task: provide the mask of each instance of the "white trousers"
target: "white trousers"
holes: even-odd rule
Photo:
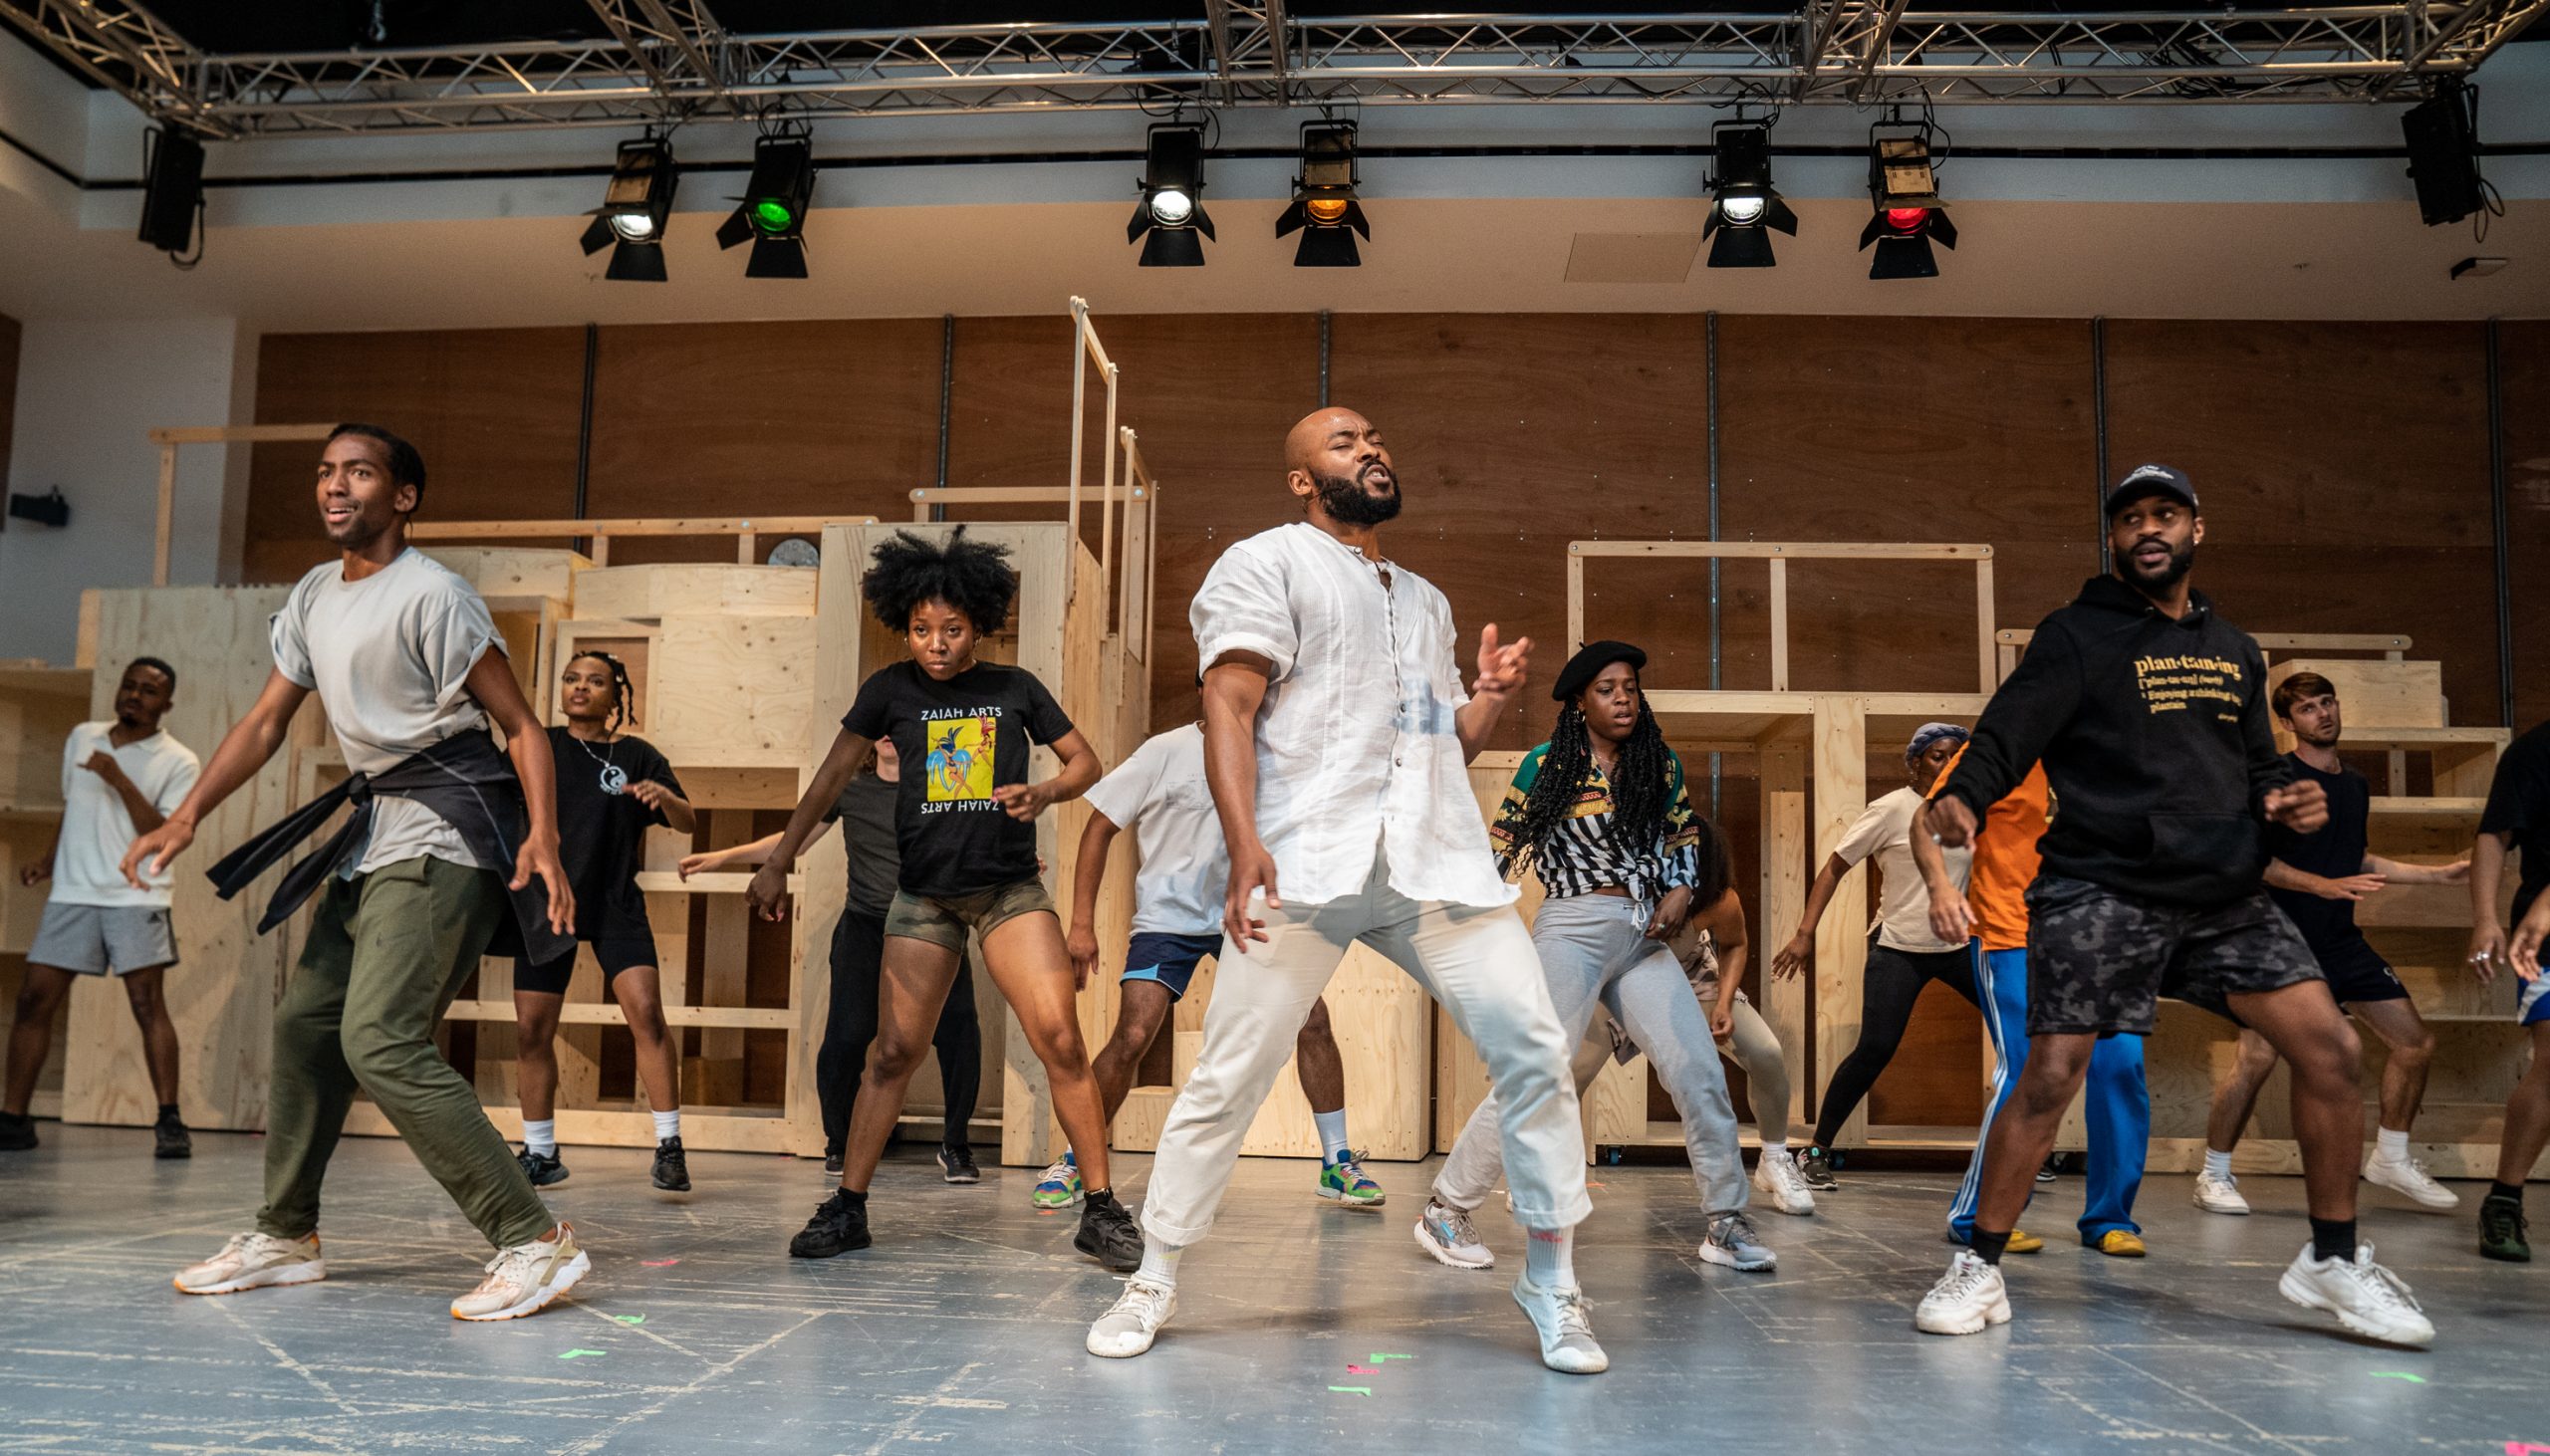
[[[1573,1040],[1562,1031],[1530,934],[1511,906],[1484,908],[1412,901],[1388,886],[1386,856],[1377,855],[1373,876],[1359,894],[1324,904],[1262,909],[1268,940],[1239,955],[1227,942],[1219,958],[1196,1065],[1167,1116],[1143,1204],[1143,1227],[1149,1238],[1174,1247],[1198,1243],[1211,1228],[1247,1129],[1291,1054],[1299,1030],[1351,946],[1360,941],[1392,960],[1435,998],[1482,1055],[1499,1104],[1515,1218],[1528,1229],[1572,1227],[1591,1213],[1578,1101],[1568,1067]]]

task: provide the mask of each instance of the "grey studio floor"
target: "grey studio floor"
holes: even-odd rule
[[[397,1141],[349,1139],[328,1188],[327,1283],[213,1300],[175,1296],[169,1274],[249,1222],[260,1184],[257,1137],[200,1133],[191,1163],[153,1163],[146,1132],[43,1125],[46,1146],[0,1163],[0,1449],[76,1452],[864,1452],[1658,1451],[2506,1452],[2550,1441],[2548,1267],[2485,1265],[2471,1248],[2471,1222],[2368,1198],[2365,1229],[2439,1325],[2435,1352],[2400,1352],[2339,1337],[2274,1295],[2275,1274],[2306,1236],[2295,1179],[2250,1179],[2257,1216],[2229,1220],[2192,1211],[2185,1177],[2154,1177],[2143,1192],[2153,1259],[2112,1262],[2069,1239],[2079,1180],[2054,1183],[2030,1218],[2050,1247],[2012,1264],[2019,1322],[1981,1337],[1938,1340],[1912,1332],[1909,1312],[1943,1263],[1936,1219],[1953,1181],[1947,1172],[1849,1173],[1818,1218],[1762,1218],[1783,1262],[1776,1275],[1740,1275],[1695,1260],[1701,1217],[1679,1166],[1603,1167],[1578,1261],[1615,1367],[1596,1379],[1545,1373],[1500,1273],[1460,1274],[1424,1260],[1406,1233],[1430,1165],[1376,1164],[1393,1202],[1377,1214],[1320,1203],[1305,1163],[1244,1159],[1215,1237],[1185,1259],[1179,1316],[1150,1356],[1121,1363],[1086,1356],[1081,1333],[1119,1286],[1069,1247],[1072,1220],[1030,1209],[1027,1170],[990,1168],[979,1187],[946,1187],[918,1148],[896,1148],[876,1183],[879,1247],[824,1264],[787,1260],[783,1246],[823,1191],[811,1162],[698,1153],[687,1200],[652,1194],[639,1152],[569,1149],[574,1179],[550,1192],[596,1256],[580,1296],[533,1320],[473,1327],[443,1313],[487,1253]],[[1501,1213],[1482,1225],[1510,1257],[1520,1237]],[[1128,1156],[1122,1182],[1139,1192],[1149,1160]]]

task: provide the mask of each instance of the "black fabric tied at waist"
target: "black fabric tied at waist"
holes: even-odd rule
[[[369,843],[379,795],[418,802],[453,826],[480,864],[509,879],[528,826],[524,798],[509,761],[485,731],[468,731],[443,740],[375,775],[357,773],[235,849],[206,872],[222,899],[230,899],[322,828],[341,806],[353,806],[346,823],[315,852],[292,864],[285,872],[256,928],[261,935],[288,918]],[[535,875],[522,889],[509,891],[513,923],[500,925],[486,952],[493,955],[526,955],[537,963],[574,953],[576,941],[550,928],[546,885]]]

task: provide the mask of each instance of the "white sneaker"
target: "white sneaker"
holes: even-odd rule
[[[1430,1198],[1423,1207],[1414,1229],[1415,1241],[1438,1262],[1457,1269],[1480,1270],[1493,1268],[1494,1253],[1480,1240],[1468,1211],[1449,1208]]]
[[[2332,1313],[2346,1330],[2385,1342],[2421,1348],[2430,1345],[2435,1333],[2405,1283],[2373,1260],[2373,1247],[2361,1243],[2353,1259],[2316,1260],[2308,1243],[2279,1279],[2279,1293],[2296,1305]]]
[[[1792,1155],[1785,1151],[1766,1151],[1759,1156],[1751,1178],[1752,1186],[1766,1196],[1775,1210],[1784,1214],[1803,1216],[1812,1215],[1816,1208],[1813,1195],[1799,1171]]]
[[[1937,1335],[1971,1335],[1983,1332],[1989,1325],[2009,1323],[2011,1313],[2000,1268],[1963,1249],[1954,1256],[1949,1269],[1923,1298],[1916,1311],[1915,1326],[1920,1332]]]
[[[450,1312],[454,1319],[477,1322],[510,1320],[538,1313],[582,1279],[590,1270],[589,1256],[578,1246],[571,1224],[557,1224],[554,1238],[537,1240],[503,1249],[485,1267],[487,1276],[475,1290],[451,1303]]]
[[[173,1279],[174,1289],[190,1295],[225,1295],[255,1288],[297,1285],[323,1280],[327,1274],[316,1234],[297,1240],[287,1240],[252,1231],[233,1236],[217,1255],[181,1270]]]
[[[2458,1207],[2458,1196],[2441,1185],[2429,1175],[2422,1159],[2386,1157],[2378,1150],[2366,1159],[2361,1173],[2366,1181],[2403,1194],[2423,1207],[2441,1210]]]
[[[2194,1184],[2193,1199],[2195,1207],[2208,1212],[2227,1215],[2248,1215],[2251,1211],[2249,1204],[2238,1190],[2236,1177],[2227,1173],[2218,1177],[2208,1171],[2200,1171]]]
[[[1111,1358],[1129,1358],[1147,1352],[1152,1345],[1157,1331],[1175,1311],[1175,1288],[1151,1283],[1137,1276],[1129,1280],[1118,1302],[1092,1325],[1084,1344],[1091,1354]]]
[[[1760,1236],[1742,1212],[1731,1212],[1719,1216],[1711,1222],[1708,1234],[1699,1247],[1698,1254],[1703,1261],[1746,1272],[1766,1272],[1776,1268],[1776,1254],[1760,1242]]]
[[[1513,1298],[1536,1326],[1544,1364],[1554,1371],[1577,1374],[1600,1373],[1608,1368],[1608,1357],[1594,1337],[1590,1326],[1590,1310],[1580,1288],[1545,1289],[1532,1283],[1527,1273],[1513,1286]]]

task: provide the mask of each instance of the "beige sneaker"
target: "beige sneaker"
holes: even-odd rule
[[[287,1240],[252,1231],[233,1236],[217,1255],[181,1270],[173,1279],[174,1288],[184,1294],[203,1296],[229,1294],[262,1287],[296,1285],[322,1281],[327,1274],[316,1234],[297,1240]]]
[[[571,1225],[562,1222],[556,1226],[554,1238],[537,1240],[502,1250],[486,1265],[487,1277],[473,1292],[453,1302],[450,1312],[455,1319],[480,1322],[516,1319],[537,1313],[582,1279],[590,1268],[589,1258],[577,1243]]]

